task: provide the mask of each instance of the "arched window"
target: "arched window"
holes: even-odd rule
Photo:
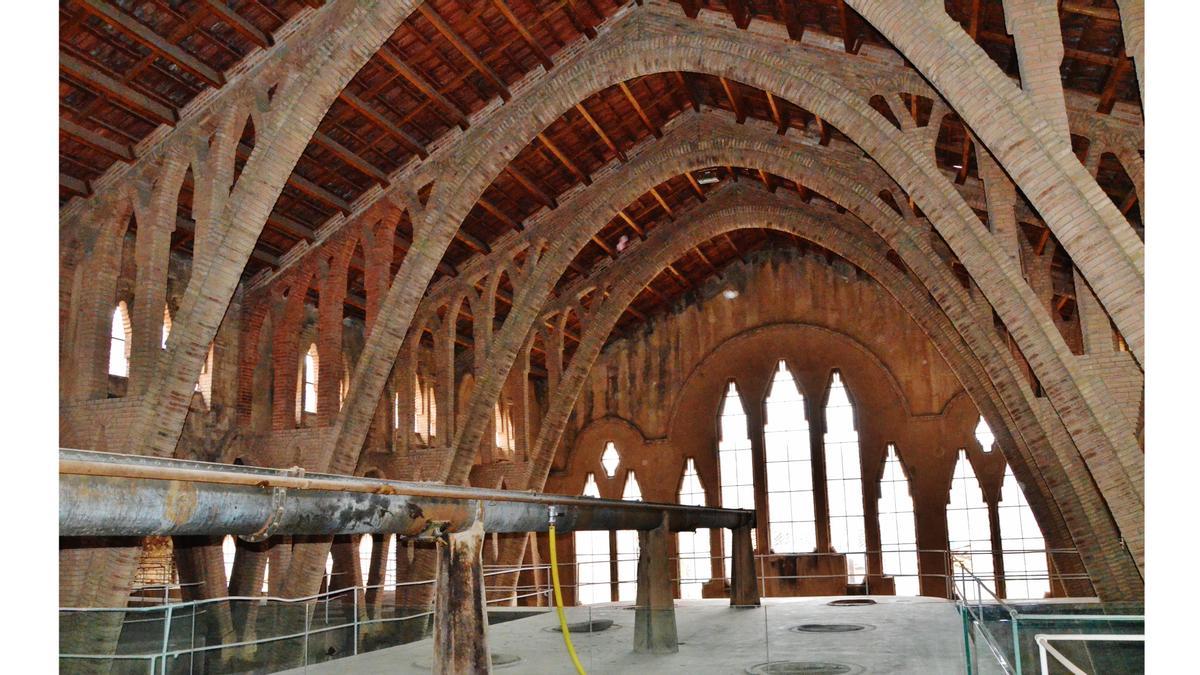
[[[319,358],[316,345],[312,344],[304,356],[302,374],[301,404],[300,408],[303,413],[317,413],[317,389],[318,367]]]
[[[853,407],[839,373],[834,371],[825,410],[826,427],[824,437],[826,484],[829,510],[830,542],[834,550],[846,554],[848,583],[861,583],[866,572],[866,539],[861,464],[858,436],[855,426]]]
[[[114,310],[112,315],[110,335],[110,348],[108,374],[124,377],[128,377],[131,345],[131,337],[130,320],[126,304],[122,300]]]
[[[981,415],[975,430],[975,436],[984,453],[990,453],[994,447],[995,441],[995,437],[989,426]]]
[[[615,474],[615,472],[619,465],[619,455],[612,441],[607,441],[601,457],[601,465],[604,470],[607,477],[612,478]]]
[[[374,542],[372,534],[362,534],[360,538],[358,549],[362,585],[365,586],[369,583],[370,575],[370,568]]]
[[[920,579],[918,575],[918,560],[914,508],[908,481],[903,466],[898,457],[894,444],[888,444],[884,470],[880,480],[878,512],[883,569],[883,573],[893,577],[896,595],[913,596],[920,594]]]
[[[991,550],[991,533],[988,506],[965,450],[959,449],[947,509],[947,526],[950,548],[954,557],[961,562],[994,591],[994,569]]]
[[[161,348],[166,349],[168,339],[172,326],[172,320],[170,315],[169,308],[164,307],[163,323],[162,330],[162,337]]]
[[[226,581],[228,585],[231,576],[236,554],[236,543],[234,537],[230,535],[226,535],[222,541],[222,554]]]
[[[206,358],[202,365],[201,372],[197,380],[194,390],[200,393],[206,406],[211,406],[213,369],[214,367],[215,343],[210,343]]]
[[[1010,467],[1006,467],[998,511],[1003,557],[1006,597],[1014,599],[1042,599],[1050,592],[1046,547],[1044,538],[1032,510],[1029,506],[1022,489]]]
[[[325,565],[325,591],[328,592],[332,590],[333,578],[334,574],[333,570],[334,566],[334,561],[332,552],[329,552]]]
[[[436,432],[436,402],[432,386],[426,385],[419,376],[414,375],[413,392],[413,430],[423,442],[429,443]],[[399,428],[399,404],[397,398],[396,421],[396,427]]]
[[[494,409],[496,446],[500,457],[511,458],[515,451],[515,431],[512,416],[512,405],[510,401],[502,400],[497,402]]]
[[[711,577],[711,565],[710,534],[708,529],[698,529],[693,532],[686,531],[678,533],[679,575],[681,599],[698,599],[702,597],[702,587]],[[699,506],[707,506],[705,491],[696,470],[694,461],[691,457],[687,458],[679,493],[679,503],[684,505]]]
[[[805,401],[784,361],[780,359],[766,401],[766,418],[764,428],[768,507],[771,550],[775,553],[808,553],[816,548],[814,498],[812,472],[810,432],[805,410]]]
[[[600,602],[609,602],[611,598],[610,548],[609,533],[605,531],[579,531],[574,534],[577,580],[576,596],[578,604],[588,604]],[[600,494],[593,474],[588,472],[582,496],[599,498]]]
[[[719,478],[721,490],[721,507],[726,508],[756,509],[751,444],[748,434],[748,421],[735,382],[730,381],[720,409],[720,439],[718,444]],[[725,567],[727,574],[730,569],[732,547],[730,530],[723,529]],[[751,531],[753,547],[757,549],[756,529]]]
[[[638,555],[640,550],[638,532],[634,530],[617,530],[616,535],[616,544],[618,583],[618,601],[631,601],[636,600]],[[622,499],[629,501],[642,501],[642,494],[634,472],[630,470],[627,476]]]

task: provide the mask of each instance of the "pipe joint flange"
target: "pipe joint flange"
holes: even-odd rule
[[[282,521],[286,501],[287,491],[284,487],[277,486],[272,488],[272,493],[270,511],[266,521],[258,531],[248,535],[238,535],[241,540],[252,543],[258,543],[266,540],[274,534]],[[286,475],[296,477],[302,477],[306,471],[301,467],[295,466],[285,471]]]

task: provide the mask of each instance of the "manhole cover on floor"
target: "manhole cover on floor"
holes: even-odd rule
[[[847,674],[856,672],[856,668],[846,664],[823,662],[793,661],[772,661],[751,666],[746,672],[758,675],[824,675]]]
[[[813,623],[793,626],[789,629],[794,632],[811,633],[844,633],[868,630],[870,626],[858,624],[839,624]]]
[[[614,626],[614,621],[609,619],[592,619],[594,620],[572,623],[568,623],[568,628],[571,634],[582,633],[594,633],[604,631]],[[545,630],[552,632],[561,632],[561,626],[553,626]]]
[[[850,598],[846,599],[841,599],[829,602],[827,606],[833,606],[837,607],[844,606],[861,606],[874,605],[877,603],[873,599],[865,598]]]
[[[501,668],[515,664],[521,661],[521,657],[517,655],[492,652],[491,659],[493,668]],[[418,668],[431,671],[433,668],[433,663],[432,659],[424,659],[413,662],[413,665]]]

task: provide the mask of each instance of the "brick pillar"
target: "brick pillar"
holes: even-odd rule
[[[437,541],[437,572],[434,629],[434,675],[474,672],[491,672],[491,659],[487,638],[487,616],[484,601],[484,581],[481,556],[484,533],[481,519],[477,519],[474,525],[466,531],[449,535],[449,542]]]
[[[1077,311],[1080,323],[1085,354],[1107,354],[1114,351],[1112,326],[1108,316],[1080,272],[1076,268],[1073,272],[1074,276]]]
[[[670,561],[668,515],[664,513],[661,524],[652,531],[639,531],[639,555],[637,573],[637,596],[635,610],[634,653],[667,654],[678,652],[678,636],[673,603],[674,597],[674,584],[671,578],[672,565]]]
[[[979,173],[984,185],[989,224],[992,233],[1000,241],[1002,249],[1006,252],[1019,264],[1019,240],[1020,234],[1015,216],[1016,192],[1013,184],[988,151],[980,145],[976,144]]]
[[[758,580],[754,572],[754,548],[750,540],[750,527],[735,527],[733,531],[733,560],[729,563],[733,569],[730,574],[729,593],[729,604],[734,607],[755,607],[759,606],[758,591]]]
[[[329,426],[336,419],[340,405],[340,391],[343,368],[342,352],[344,303],[346,292],[346,269],[341,266],[341,260],[335,259],[334,263],[339,269],[326,269],[321,276],[319,291],[317,351],[319,355],[317,386],[317,426]]]
[[[374,619],[380,617],[385,596],[383,585],[387,580],[386,576],[388,557],[391,552],[390,547],[391,536],[385,534],[368,534],[372,539],[371,559],[369,564],[367,584],[368,588],[365,595],[365,601],[369,618]]]
[[[1022,87],[1029,95],[1041,115],[1060,138],[1069,144],[1069,130],[1060,71],[1064,53],[1057,3],[1053,0],[1004,0],[1003,4],[1007,31],[1013,36],[1019,63]]]

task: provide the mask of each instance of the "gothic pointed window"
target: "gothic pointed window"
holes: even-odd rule
[[[1022,489],[1010,467],[1006,467],[998,511],[1002,547],[1006,597],[1013,599],[1042,599],[1049,593],[1048,561],[1044,537]]]
[[[994,447],[995,441],[995,437],[987,423],[981,415],[974,432],[977,439],[984,453],[990,453]]]
[[[602,467],[607,477],[612,478],[615,474],[616,469],[618,468],[620,459],[614,443],[609,440],[606,444],[600,459]]]
[[[580,531],[574,533],[574,537],[577,577],[576,597],[579,604],[588,604],[611,601],[610,543],[608,531]],[[601,497],[593,474],[588,472],[582,495],[586,497]]]
[[[814,497],[812,471],[810,430],[805,409],[805,401],[784,361],[780,359],[766,401],[766,417],[764,429],[767,493],[771,550],[775,553],[810,553],[816,548]]]
[[[130,319],[127,306],[122,300],[114,310],[112,316],[110,332],[110,347],[108,373],[115,376],[127,377],[129,373],[129,361],[131,346],[131,340]]]
[[[172,326],[172,320],[170,314],[169,309],[164,307],[164,311],[162,331],[161,348],[166,349],[168,339]]]
[[[951,555],[971,570],[973,574],[995,592],[994,567],[992,560],[991,531],[988,507],[976,476],[965,450],[959,449],[950,492],[950,501],[947,507],[947,526]]]
[[[718,445],[719,475],[721,502],[722,508],[756,509],[751,443],[748,433],[748,420],[735,383],[730,380],[721,406],[720,415],[720,437]],[[730,569],[732,544],[730,530],[723,529],[723,538],[726,574]],[[757,549],[757,529],[752,531],[753,547]]]
[[[640,548],[638,532],[634,530],[617,530],[616,535],[617,569],[618,575],[618,601],[632,601],[636,599],[638,557]],[[642,501],[642,494],[634,471],[630,470],[627,475],[625,486],[622,499],[629,501]]]
[[[708,529],[698,529],[693,532],[685,531],[678,533],[679,574],[681,599],[698,599],[702,597],[702,587],[711,577],[711,565],[710,534]],[[707,502],[705,492],[692,458],[687,458],[678,498],[679,504],[695,506],[706,506]]]
[[[303,374],[302,403],[301,410],[305,413],[317,413],[317,390],[318,364],[319,358],[316,345],[312,344],[305,354],[303,361]]]
[[[826,427],[824,437],[826,484],[829,513],[830,542],[834,550],[846,554],[848,583],[862,583],[866,570],[866,538],[860,452],[853,407],[839,373],[834,371],[825,410]]]
[[[914,596],[920,594],[920,580],[919,576],[914,507],[907,478],[894,444],[888,444],[884,470],[880,480],[878,511],[883,573],[893,577],[896,596]]]
[[[361,579],[361,585],[365,587],[369,583],[370,575],[370,568],[374,542],[371,534],[362,534],[360,538],[358,549],[358,555],[360,567]]]

